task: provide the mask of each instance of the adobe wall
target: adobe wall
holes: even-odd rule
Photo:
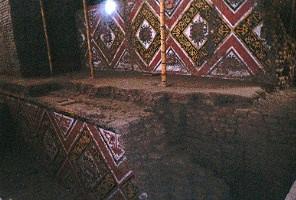
[[[284,26],[280,18],[277,10],[265,5],[265,1],[241,0],[237,1],[203,0],[187,0],[183,1],[175,0],[168,4],[166,15],[168,69],[169,73],[224,79],[238,79],[262,82],[268,84],[284,87],[291,85],[294,78],[295,58],[295,45],[288,37]],[[157,0],[134,1],[130,0],[124,4],[120,0],[118,11],[111,16],[106,16],[103,4],[90,7],[89,12],[92,45],[93,65],[98,70],[139,71],[153,73],[160,73],[160,41],[159,18],[159,4]],[[82,41],[83,56],[87,56],[84,29],[80,28]],[[80,27],[83,27],[83,20],[80,19]]]
[[[268,199],[273,200],[284,199],[296,177],[295,171],[296,163],[296,151],[295,146],[296,140],[295,136],[296,114],[295,89],[288,92],[278,93],[261,97],[251,105],[246,105],[236,104],[233,98],[222,97],[217,99],[211,98],[204,100],[197,96],[190,99],[185,99],[184,103],[175,102],[159,104],[155,109],[171,130],[176,130],[175,134],[170,136],[175,139],[175,143],[184,145],[180,150],[186,155],[190,155],[191,161],[207,169],[211,169],[217,177],[221,178],[229,185],[232,196],[231,198],[244,200],[261,199]]]

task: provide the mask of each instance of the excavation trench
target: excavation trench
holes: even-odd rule
[[[156,92],[143,89],[125,89],[111,86],[105,87],[70,82],[59,84],[47,84],[31,87],[20,88],[15,86],[2,92],[2,99],[9,95],[43,108],[49,111],[59,112],[73,117],[86,123],[90,123],[120,135],[120,142],[124,147],[129,168],[133,171],[135,177],[133,183],[138,187],[137,192],[142,198],[155,199],[216,199],[235,200],[268,199],[272,200],[283,199],[288,192],[291,185],[295,179],[296,156],[295,139],[295,91],[291,91],[287,94],[273,94],[266,98],[263,94],[251,98],[237,95],[210,93],[183,93],[162,91]]]

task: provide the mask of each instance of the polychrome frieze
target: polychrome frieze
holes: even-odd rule
[[[82,189],[81,193],[87,194],[89,199],[101,199],[105,200],[109,199],[128,200],[136,199],[138,195],[138,190],[136,186],[133,182],[134,177],[133,173],[128,166],[124,148],[120,140],[120,135],[111,131],[103,129],[95,125],[78,120],[70,115],[66,113],[55,112],[49,111],[32,103],[12,97],[7,97],[4,102],[10,102],[9,107],[12,114],[16,116],[18,112],[22,114],[17,117],[12,117],[18,122],[19,130],[26,142],[40,153],[43,163],[44,168],[51,174],[56,177],[68,188],[74,191]]]
[[[212,56],[214,52],[222,41],[228,36],[230,32],[230,28],[224,23],[218,15],[214,8],[213,8],[204,0],[194,0],[191,5],[186,11],[176,25],[172,31],[173,36],[179,43],[187,54],[198,68],[202,66],[206,60]]]
[[[170,73],[199,76],[206,76],[224,78],[242,79],[252,77],[261,71],[264,71],[264,66],[268,49],[263,29],[264,25],[261,14],[256,8],[257,4],[255,0],[165,0],[166,10],[167,62],[167,71]],[[120,0],[121,8],[112,16],[107,20],[97,12],[99,6],[92,7],[90,10],[91,19],[93,62],[95,66],[99,65],[121,71],[143,70],[153,73],[160,73],[161,69],[160,64],[160,45],[159,0],[149,0],[141,1],[129,0],[125,2]]]

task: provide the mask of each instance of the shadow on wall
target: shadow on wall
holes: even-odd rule
[[[40,10],[40,5],[39,1],[29,0],[28,1],[10,0],[11,8],[11,12],[16,46],[21,66],[21,73],[25,76],[32,76],[49,75],[50,71],[47,50],[46,41],[43,26],[42,18]],[[55,0],[49,1],[45,0],[45,10],[49,40],[51,50],[53,66],[53,72],[56,73],[67,72],[79,69],[80,65],[80,60],[78,50],[77,28],[75,26],[75,12],[82,7],[81,2],[74,0],[69,1],[63,0]]]

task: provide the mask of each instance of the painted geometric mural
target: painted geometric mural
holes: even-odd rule
[[[125,29],[126,29],[124,21],[124,9],[118,9],[117,12],[110,16],[101,15],[103,7],[100,5],[90,6],[89,13],[89,21],[91,36],[91,48],[93,56],[93,64],[95,68],[100,69],[111,69],[118,65],[127,47],[127,39]]]
[[[94,124],[84,122],[73,117],[69,114],[56,111],[50,111],[33,103],[27,102],[15,97],[8,97],[4,99],[8,104],[13,119],[18,120],[19,130],[26,142],[40,153],[44,168],[51,174],[57,178],[68,189],[74,192],[78,192],[84,195],[88,194],[88,199],[117,200],[133,200],[137,198],[138,194],[138,190],[134,182],[134,177],[133,173],[128,166],[124,148],[120,141],[120,135],[108,130],[103,129]]]
[[[230,7],[233,11],[237,11],[238,8],[239,10],[239,8],[242,4],[246,2],[246,0],[224,0],[227,4],[227,5],[231,6]]]
[[[211,76],[229,78],[241,78],[245,77],[250,76],[250,72],[249,72],[247,67],[240,57],[238,55],[232,48],[226,55],[227,56],[222,57],[216,65],[214,65],[214,66],[210,73]]]
[[[159,23],[157,15],[153,13],[148,4],[144,3],[143,3],[140,10],[139,10],[137,15],[133,21],[132,25],[132,29],[133,29],[132,35],[135,39],[134,42],[135,46],[135,50],[141,59],[143,61],[144,65],[149,66],[156,53],[159,52],[160,44],[160,23]]]
[[[188,9],[183,15],[176,25],[172,31],[173,36],[179,43],[190,58],[194,63],[196,67],[200,68],[208,58],[212,57],[213,53],[217,48],[222,41],[228,36],[230,32],[230,28],[222,21],[215,10],[204,0],[195,0]]]
[[[167,69],[169,73],[198,76],[205,76],[232,79],[243,79],[252,77],[264,69],[268,46],[264,36],[264,23],[256,7],[256,0],[165,0],[166,12],[166,39],[168,64]],[[104,16],[98,12],[100,5],[91,7],[89,12],[91,21],[93,62],[95,66],[104,66],[102,68],[107,68],[120,71],[144,71],[152,73],[160,73],[160,59],[161,61],[160,44],[159,0],[145,0],[141,1],[131,0],[119,3],[125,7],[120,7],[114,15],[108,17]]]
[[[235,31],[237,35],[241,38],[248,48],[259,60],[259,61],[263,63],[267,61],[268,47],[266,43],[262,32],[263,22],[262,14],[257,10],[255,9],[247,18],[243,20],[243,21],[240,25],[236,27]]]
[[[182,60],[172,48],[169,48],[167,51],[167,71],[170,73],[182,74],[187,75],[185,74],[190,74],[190,73],[186,66],[183,62]],[[161,73],[161,61],[157,66],[155,70],[155,72]]]

